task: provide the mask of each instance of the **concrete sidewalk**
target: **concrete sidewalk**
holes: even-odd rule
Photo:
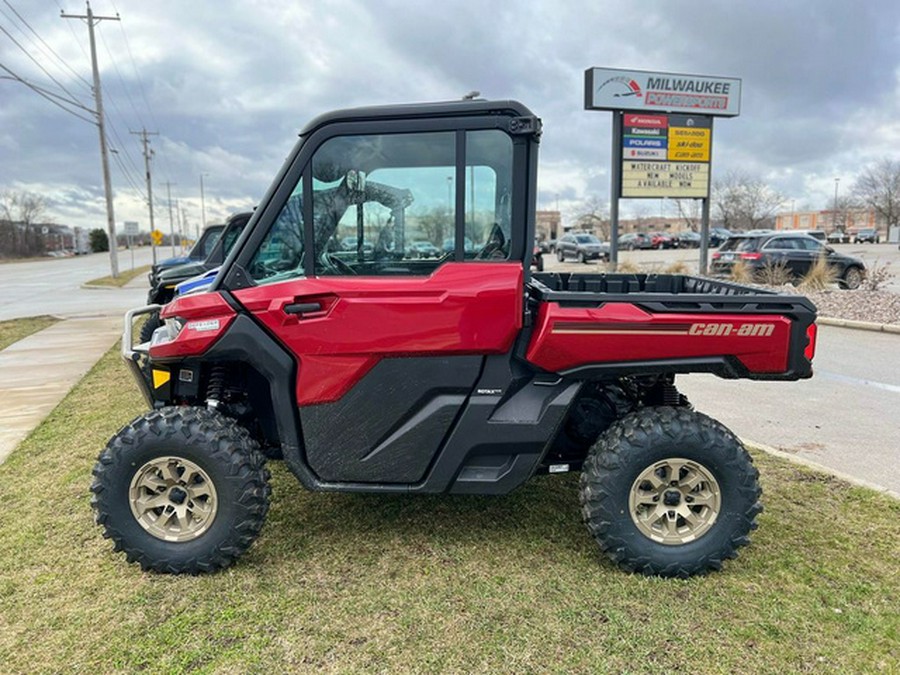
[[[4,462],[16,447],[60,402],[64,397],[114,344],[122,333],[123,319],[117,315],[66,319],[15,343],[0,352],[0,463]]]

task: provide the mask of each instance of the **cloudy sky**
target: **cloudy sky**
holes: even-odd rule
[[[204,176],[207,222],[224,219],[231,211],[252,206],[264,193],[307,119],[331,109],[361,105],[456,99],[474,89],[486,98],[515,98],[526,104],[544,120],[539,185],[539,207],[560,209],[570,218],[587,197],[609,200],[611,113],[584,111],[583,72],[590,66],[736,77],[743,80],[741,116],[716,122],[713,145],[713,177],[734,169],[765,181],[786,196],[785,209],[824,208],[832,202],[836,177],[841,191],[849,190],[860,168],[882,157],[900,158],[900,4],[895,0],[767,0],[584,2],[443,0],[439,3],[396,0],[251,1],[93,0],[92,11],[105,16],[120,14],[121,22],[103,21],[97,27],[98,57],[113,156],[112,171],[117,222],[136,220],[148,229],[140,139],[130,131],[152,130],[154,197],[158,226],[169,229],[165,181],[192,226],[200,221],[200,175]],[[49,217],[60,223],[103,228],[105,213],[96,126],[69,114],[11,77],[10,72],[46,90],[92,108],[88,31],[83,21],[60,19],[60,13],[85,14],[84,0],[0,0],[0,79],[0,190],[29,190],[47,197]],[[660,200],[627,200],[622,214],[669,212]]]

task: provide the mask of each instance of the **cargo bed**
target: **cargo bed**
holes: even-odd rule
[[[787,294],[722,281],[685,275],[536,273],[528,282],[531,315],[535,326],[527,354],[528,361],[543,368],[568,375],[711,372],[722,377],[774,380],[810,378],[815,340],[816,307],[804,296]]]

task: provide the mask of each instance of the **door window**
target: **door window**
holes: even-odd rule
[[[302,207],[302,188],[303,182],[301,178],[253,257],[248,267],[248,274],[258,283],[270,283],[287,279],[303,276],[304,233]]]
[[[317,150],[312,162],[315,275],[428,275],[443,263],[455,260],[459,241],[457,222],[457,132],[349,136],[330,139]],[[477,131],[466,133],[465,197],[464,232],[460,246],[465,260],[500,260],[509,258],[511,231],[512,142],[504,132]]]

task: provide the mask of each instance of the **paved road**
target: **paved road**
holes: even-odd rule
[[[128,309],[145,304],[148,284],[145,277],[132,283],[131,287],[122,289],[84,289],[80,286],[88,281],[110,275],[109,254],[91,254],[82,256],[26,262],[0,264],[0,320],[6,320],[39,315],[74,316],[119,315]],[[148,248],[137,248],[134,253],[134,267],[149,265],[152,259],[152,251]],[[119,270],[132,270],[131,251],[119,251]],[[169,249],[162,249],[161,257],[168,257]]]
[[[900,444],[897,439],[900,426],[900,335],[820,326],[814,378],[794,383],[737,381],[722,380],[710,375],[679,376],[677,385],[691,400],[697,409],[719,419],[744,439],[760,442],[862,480],[900,495]]]

